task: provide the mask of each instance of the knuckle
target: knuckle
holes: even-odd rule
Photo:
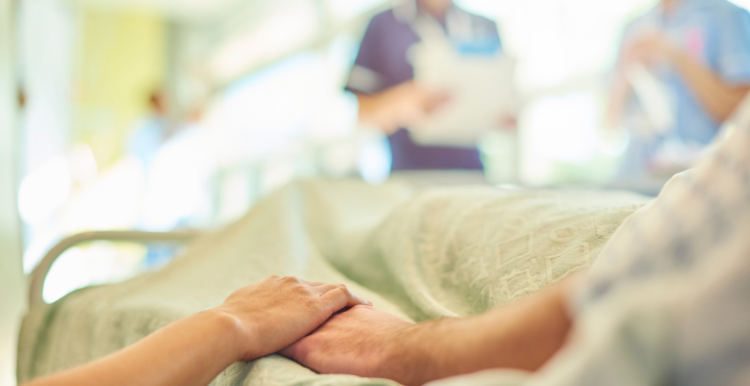
[[[296,286],[295,289],[295,291],[304,296],[312,296],[314,295],[314,291],[310,288],[305,286]]]
[[[345,284],[338,284],[336,289],[346,294],[349,294],[350,292],[348,288]]]

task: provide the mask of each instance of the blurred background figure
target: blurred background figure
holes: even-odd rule
[[[607,118],[609,127],[622,127],[630,131],[630,142],[618,176],[622,179],[633,180],[647,176],[669,178],[674,173],[689,167],[717,134],[721,125],[731,114],[750,89],[750,13],[725,0],[661,0],[657,5],[634,21],[626,28],[617,67],[615,86]]]
[[[165,93],[160,88],[150,93],[148,100],[149,113],[134,128],[128,143],[127,152],[136,157],[142,162],[147,171],[150,167],[159,149],[170,134],[168,123],[168,107]]]
[[[443,34],[459,49],[459,45],[481,46],[492,53],[500,52],[502,47],[496,23],[486,18],[463,10],[449,0],[409,0],[374,16],[369,23],[350,74],[346,89],[356,94],[359,104],[359,118],[362,123],[376,126],[388,134],[392,159],[392,170],[457,169],[482,170],[482,165],[478,149],[446,146],[427,146],[416,143],[405,128],[427,115],[447,101],[451,96],[427,88],[413,81],[415,73],[411,60],[414,46],[424,38],[420,23],[431,23],[438,26]]]

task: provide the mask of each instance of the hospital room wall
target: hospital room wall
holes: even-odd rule
[[[148,113],[147,104],[149,93],[162,86],[165,80],[167,43],[167,24],[160,16],[146,12],[133,11],[121,12],[106,9],[84,8],[80,10],[78,44],[74,74],[75,90],[73,141],[79,141],[90,145],[101,171],[115,163],[122,154],[133,125]]]
[[[168,24],[162,16],[142,9],[118,9],[50,0],[26,0],[19,4],[18,16],[17,51],[25,60],[19,62],[18,83],[29,97],[18,119],[23,147],[21,160],[27,160],[20,176],[19,208],[23,222],[24,270],[28,273],[54,243],[67,235],[95,229],[134,228],[134,209],[126,203],[137,202],[139,196],[129,187],[138,186],[139,180],[132,182],[143,174],[138,163],[124,159],[130,136],[139,122],[150,114],[148,102],[150,92],[164,84],[166,76],[166,48],[168,44]],[[108,245],[105,252],[115,259],[136,260],[144,254]],[[74,265],[73,274],[63,273],[47,282],[49,288],[59,288],[56,279],[70,277],[74,281],[80,281],[80,276],[87,277],[87,270]],[[60,105],[65,114],[58,125],[50,124],[48,110],[31,107]],[[86,247],[87,254],[75,256],[95,256],[97,251]],[[50,145],[56,149],[57,153],[41,151]],[[50,210],[33,211],[53,202]],[[46,28],[33,28],[39,25],[53,25]],[[54,82],[46,81],[54,75]],[[42,51],[40,47],[52,47]]]
[[[21,252],[19,228],[19,222],[15,204],[16,181],[17,141],[14,119],[15,112],[14,93],[14,73],[12,67],[12,0],[0,0],[0,386],[15,385],[15,354],[19,323],[24,302],[23,290],[24,286],[21,264]]]

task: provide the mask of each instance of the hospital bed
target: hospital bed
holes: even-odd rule
[[[506,190],[486,186],[426,187],[398,180],[375,187],[356,180],[314,180],[295,182],[260,201],[244,218],[211,235],[194,232],[94,232],[70,237],[52,249],[32,275],[29,312],[24,321],[19,341],[18,377],[20,382],[78,365],[120,349],[179,318],[220,304],[233,290],[273,274],[299,276],[311,280],[345,283],[379,308],[414,321],[476,314],[539,290],[589,266],[620,223],[649,200],[641,195],[618,192]],[[46,275],[57,256],[74,244],[97,239],[145,242],[157,241],[190,242],[188,249],[164,268],[118,284],[89,287],[74,292],[51,304],[44,303],[41,293]],[[395,385],[393,381],[338,375],[320,375],[281,356],[273,355],[251,362],[233,364],[213,381],[213,385]]]
[[[69,249],[79,244],[95,241],[108,241],[133,242],[146,244],[151,243],[186,243],[192,240],[201,234],[201,232],[193,231],[155,232],[137,231],[93,231],[76,234],[66,238],[56,244],[43,258],[33,271],[30,278],[29,301],[29,307],[42,307],[46,305],[43,296],[44,282],[54,262],[65,252]]]

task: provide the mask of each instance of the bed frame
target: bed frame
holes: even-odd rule
[[[94,231],[81,233],[65,238],[57,244],[45,255],[43,259],[33,271],[30,278],[29,299],[29,308],[40,306],[46,304],[42,296],[43,292],[44,283],[52,265],[66,250],[78,244],[86,242],[103,240],[106,241],[118,241],[142,243],[144,244],[160,242],[177,243],[187,243],[203,233],[198,231],[187,231],[159,232],[133,231]]]

